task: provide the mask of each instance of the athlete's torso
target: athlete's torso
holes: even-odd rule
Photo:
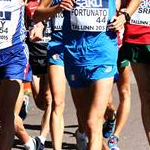
[[[52,41],[54,42],[50,43],[55,46],[56,45],[58,45],[62,43],[62,29],[64,17],[63,18],[63,13],[62,12],[57,14],[52,18],[51,19],[52,34]],[[53,0],[52,6],[59,4],[61,1],[62,0]]]
[[[150,44],[150,1],[148,0],[142,0],[142,2],[136,11],[132,16],[131,19],[130,24],[128,24],[125,26],[124,41],[126,42],[140,44]]]
[[[74,8],[72,12],[64,12],[64,16],[63,33],[64,42],[68,50],[66,51],[65,52],[65,59],[73,64],[81,65],[94,64],[96,65],[101,64],[116,64],[117,52],[116,33],[111,31],[107,30],[107,26],[112,17],[116,15],[116,9],[115,0],[92,0],[94,1],[88,0],[85,1],[81,0],[77,0]]]
[[[26,30],[24,24],[24,7],[25,5],[23,1],[19,0],[0,0],[0,49],[3,49],[11,47],[11,46],[19,44],[23,42],[26,36]]]

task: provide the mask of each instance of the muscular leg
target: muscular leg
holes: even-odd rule
[[[45,111],[42,120],[42,128],[40,132],[40,135],[45,138],[49,132],[49,122],[51,106],[48,100],[50,100],[49,96],[50,93],[48,83],[46,82],[48,84],[45,84],[45,74],[44,76],[41,80],[42,83],[40,85],[41,85],[39,89],[39,85],[40,80],[37,80],[33,77],[34,80],[32,81],[36,81],[36,84],[33,85],[37,88],[32,88],[37,92],[34,92],[34,97],[37,101],[38,105],[39,104],[41,109],[44,109],[45,107]],[[23,93],[24,93],[23,89],[23,85],[22,83],[22,87],[20,91],[18,99],[16,104],[15,111],[15,129],[17,137],[25,144],[30,141],[31,141],[30,144],[31,146],[35,146],[32,143],[30,135],[28,134],[23,125],[23,122],[19,115],[20,110],[23,102]],[[35,98],[39,98],[39,100],[40,102],[38,103],[38,99]],[[39,91],[38,90],[42,89],[40,93]],[[39,95],[38,96],[38,92],[41,94]],[[46,92],[45,90],[46,88]],[[46,93],[43,93],[44,92]]]
[[[44,137],[46,140],[46,137],[49,132],[49,124],[51,112],[51,102],[52,104],[51,98],[52,100],[51,95],[51,93],[48,82],[48,76],[45,74],[40,74],[42,75],[38,75],[40,76],[38,77],[34,75],[33,77],[33,81],[31,85],[33,94],[33,97],[36,105],[39,109],[44,110],[44,112],[41,123],[41,127],[40,136]]]
[[[113,103],[113,96],[111,92],[109,99],[107,107],[105,114],[106,119],[111,120],[115,119],[114,118],[114,115],[115,107]]]
[[[65,101],[64,103],[65,96],[66,84],[66,80],[64,72],[64,67],[56,65],[49,65],[49,72],[50,86],[52,93],[52,107],[51,120],[50,125],[51,123],[51,133],[53,142],[53,146],[55,150],[60,150],[62,147],[62,141],[64,129],[64,121],[63,116]]]
[[[108,78],[99,80],[92,85],[91,90],[91,96],[92,96],[90,100],[91,104],[89,106],[89,110],[87,124],[87,134],[89,139],[89,143],[88,150],[102,149],[102,129],[104,113],[105,113],[108,102],[109,97],[112,89],[113,81],[113,76],[112,78]]]
[[[23,88],[23,84],[22,82],[21,87],[19,93],[19,95],[16,103],[14,112],[15,114],[15,122],[14,120],[15,126],[15,133],[18,138],[23,142],[23,144],[27,143],[29,141],[30,137],[25,128],[24,127],[23,122],[19,115],[19,111],[20,112],[23,101],[24,90]]]
[[[22,81],[20,80],[4,80],[1,82],[0,89],[0,128],[0,150],[10,150],[13,144],[14,138],[14,110],[15,104],[17,100],[19,93]]]
[[[130,89],[130,67],[128,66],[124,68],[121,68],[120,71],[120,76],[117,82],[118,91],[119,93],[119,98],[120,102],[117,110],[117,115],[116,126],[114,134],[114,136],[115,134],[118,138],[125,124],[129,114],[130,110],[130,96],[131,98]]]
[[[95,82],[91,87],[92,88],[79,88],[77,89],[71,88],[73,99],[76,106],[77,111],[81,118],[82,122],[82,124],[84,127],[89,140],[88,150],[102,149],[102,127],[104,114],[107,106],[109,97],[112,87],[113,82],[113,78],[109,78],[107,79],[103,79]]]
[[[141,101],[141,111],[142,119],[143,123],[147,138],[149,142],[150,145],[150,65],[146,64],[135,63],[137,64],[132,63],[131,65],[133,70],[134,75],[137,82],[138,87],[139,91],[139,93]]]

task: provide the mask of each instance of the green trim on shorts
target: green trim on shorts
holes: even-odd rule
[[[150,64],[150,45],[142,44],[137,44],[127,43],[123,43],[123,45],[119,51],[118,58],[118,63],[120,67],[122,65],[121,62],[125,62],[125,64],[129,64],[128,63],[124,61],[128,61],[134,63],[146,63]]]
[[[130,61],[128,60],[124,60],[120,62],[118,62],[118,68],[124,68],[130,66]]]

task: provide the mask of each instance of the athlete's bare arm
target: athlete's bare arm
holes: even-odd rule
[[[119,11],[121,6],[121,0],[116,0],[116,7],[117,11]]]
[[[107,26],[110,28],[108,29],[112,30],[117,31],[121,30],[123,26],[127,21],[124,14],[120,14],[122,15],[115,16],[113,17],[111,21],[113,22]],[[132,15],[138,7],[140,4],[142,0],[121,0],[121,6],[123,2],[124,3],[127,2],[126,11],[129,15],[129,16],[133,16]]]
[[[128,1],[127,2],[126,12],[128,12],[131,17],[132,15],[136,10],[142,1],[143,0],[125,0]],[[124,0],[122,0],[122,4],[124,1],[126,1]]]
[[[35,11],[34,15],[33,16],[34,21],[37,22],[45,20],[47,20],[55,15],[60,12],[64,10],[66,10],[71,11],[73,7],[73,0],[62,0],[60,4],[53,6],[50,7],[51,3],[52,5],[53,0],[41,0],[40,4],[39,5]]]
[[[24,2],[25,2],[25,0],[19,0],[17,1]]]

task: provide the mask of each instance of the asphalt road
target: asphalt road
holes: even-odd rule
[[[140,111],[141,113],[140,106],[140,101],[138,93],[136,84],[133,76],[131,72],[131,91],[132,95],[131,102],[131,110],[128,121],[127,122],[121,135],[119,140],[119,144],[120,150],[150,150],[144,131],[141,119]],[[65,123],[65,127],[63,143],[63,149],[66,150],[75,150],[76,148],[74,133],[77,128],[77,121],[75,113],[75,109],[71,98],[68,86],[67,87],[66,96],[65,115],[64,113]],[[43,112],[36,108],[32,98],[31,96],[30,100],[28,117],[27,118],[24,122],[25,127],[31,136],[35,136],[39,135],[40,129],[40,123]],[[15,139],[13,150],[18,150],[23,148],[20,141],[16,138]],[[50,135],[48,135],[48,137],[46,141],[46,150],[48,149],[52,150],[52,144]],[[114,98],[114,102],[117,108],[118,102],[118,95],[115,85],[114,88],[113,92]]]

